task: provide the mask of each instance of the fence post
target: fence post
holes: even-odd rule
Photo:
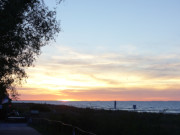
[[[71,135],[75,135],[75,128],[73,128],[73,134]]]

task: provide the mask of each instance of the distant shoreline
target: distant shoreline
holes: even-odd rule
[[[117,105],[116,104],[116,109],[114,107],[114,101],[44,101],[33,101],[25,100],[27,101],[21,100],[23,101],[13,101],[13,103],[33,103],[42,104],[59,105],[63,105],[72,106],[80,108],[87,108],[98,109],[113,110],[117,110],[132,111],[142,112],[161,113],[165,113],[176,114],[180,114],[180,101],[116,101]],[[136,107],[136,109],[133,108],[134,104]]]

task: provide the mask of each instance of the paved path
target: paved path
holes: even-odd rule
[[[28,124],[22,123],[4,123],[0,122],[0,135],[42,135],[39,133],[34,129],[28,126],[26,125]]]

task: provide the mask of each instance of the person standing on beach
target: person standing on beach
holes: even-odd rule
[[[116,101],[114,101],[114,109],[116,109]]]

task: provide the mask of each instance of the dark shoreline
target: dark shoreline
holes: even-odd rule
[[[159,113],[176,114],[180,114],[180,101],[116,101],[116,110],[129,111],[134,111],[133,107],[135,104],[136,108],[136,111],[139,112]],[[100,109],[109,110],[114,110],[114,105],[115,101],[39,101],[33,101],[28,100],[24,101],[13,101],[13,103],[32,103],[43,104],[60,105],[64,105],[77,107],[84,108]]]
[[[38,116],[33,116],[36,117],[45,118],[47,119],[59,121],[76,126],[77,126],[85,130],[90,132],[95,133],[98,135],[179,135],[180,133],[180,114],[174,114],[152,113],[141,113],[116,110],[118,111],[106,110],[97,110],[89,108],[78,108],[70,106],[60,105],[39,104],[27,103],[14,103],[13,106],[14,108],[24,115],[29,115],[30,110],[38,110],[39,112]]]

